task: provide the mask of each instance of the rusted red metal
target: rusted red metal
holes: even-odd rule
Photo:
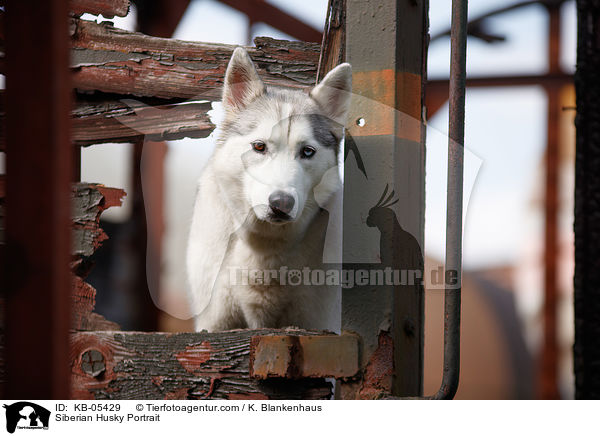
[[[258,336],[252,338],[250,348],[250,375],[255,378],[266,379],[273,377],[280,377],[293,379],[302,378],[321,378],[325,377],[346,378],[356,376],[359,370],[359,344],[357,335],[343,334],[339,336],[334,335],[300,336],[287,335],[281,336]]]
[[[547,104],[547,139],[545,173],[545,201],[544,205],[545,221],[544,246],[544,303],[543,307],[544,335],[541,357],[540,380],[540,395],[542,399],[557,399],[561,397],[558,388],[558,366],[559,356],[557,338],[557,312],[558,286],[557,282],[558,244],[558,219],[559,201],[558,188],[559,182],[560,88],[556,87],[550,87],[546,89],[548,99]],[[548,55],[549,73],[554,74],[560,74],[560,5],[547,4],[547,8],[549,15],[549,36]]]
[[[378,340],[378,347],[372,355],[365,369],[360,388],[358,392],[357,399],[377,399],[391,392],[394,373],[394,346],[392,336],[387,332],[381,330]]]
[[[69,269],[70,249],[70,183],[72,179],[72,152],[70,137],[71,86],[69,68],[68,1],[64,0],[35,0],[29,1],[9,0],[5,2],[6,58],[6,149],[7,153],[6,232],[6,261],[3,279],[6,291],[6,396],[10,398],[63,399],[69,397],[68,340],[71,278]]]
[[[573,83],[573,75],[565,72],[548,72],[550,73],[539,75],[490,76],[480,77],[468,77],[466,81],[466,87],[496,87],[535,86],[540,85],[547,89],[552,88],[558,88]],[[449,81],[444,79],[428,80],[426,86],[425,100],[427,108],[428,117],[431,118],[441,107],[448,100],[449,90]]]

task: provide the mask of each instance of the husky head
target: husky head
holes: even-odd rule
[[[236,48],[226,71],[223,95],[223,105],[225,113],[214,159],[222,194],[230,210],[245,214],[234,218],[238,221],[254,227],[273,230],[273,226],[286,227],[298,222],[309,222],[323,203],[341,186],[338,168],[338,154],[351,96],[351,69],[349,64],[342,64],[335,68],[309,93],[269,88],[263,84],[247,52],[242,48]]]

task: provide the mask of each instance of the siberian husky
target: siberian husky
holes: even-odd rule
[[[188,243],[187,266],[191,304],[197,330],[219,331],[232,329],[294,326],[311,329],[336,329],[331,322],[339,295],[325,283],[305,283],[311,277],[306,271],[323,270],[323,252],[329,212],[319,207],[341,187],[338,165],[338,155],[350,102],[351,68],[348,63],[337,66],[309,93],[271,88],[263,84],[247,52],[238,47],[232,55],[225,76],[222,102],[225,114],[215,150],[199,181]]]

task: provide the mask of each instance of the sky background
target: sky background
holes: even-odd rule
[[[524,225],[540,174],[545,142],[546,98],[541,87],[532,87],[467,90],[465,132],[466,161],[465,166],[465,207],[464,266],[468,269],[493,267],[517,262],[524,241],[531,239],[531,228]],[[506,36],[506,42],[490,44],[471,38],[468,42],[467,65],[469,76],[523,74],[537,74],[546,72],[547,35],[547,15],[543,6],[533,5],[488,19],[489,30]],[[167,214],[166,257],[179,256],[188,236],[181,229],[188,225],[195,189],[195,182],[213,148],[213,138],[170,142],[167,158],[166,202]],[[432,257],[443,260],[445,243],[445,194],[448,109],[446,104],[428,121],[427,154],[425,253]],[[173,35],[178,39],[247,45],[247,16],[213,0],[194,0]],[[126,169],[130,166],[131,150],[123,145],[103,145],[85,150],[83,176],[92,181],[102,181],[113,186],[129,186]],[[270,0],[274,4],[319,29],[324,26],[327,0],[308,0],[296,1]],[[561,12],[565,19],[561,35],[562,65],[567,72],[574,72],[576,33],[574,0],[565,4]],[[431,79],[447,77],[449,68],[449,38],[443,38],[430,44],[428,58],[428,74]],[[449,28],[451,1],[447,0],[430,0],[430,31],[433,36]],[[472,18],[515,2],[504,0],[470,0],[468,15]],[[287,34],[263,24],[254,24],[252,35],[291,39]],[[115,22],[118,27],[133,28],[134,14]],[[127,205],[124,210],[111,212],[115,219],[129,211]],[[114,168],[110,175],[106,167]]]

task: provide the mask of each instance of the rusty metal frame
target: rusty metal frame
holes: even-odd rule
[[[466,78],[467,7],[468,0],[452,0],[450,86],[448,162],[446,241],[446,256],[445,271],[457,271],[458,282],[456,286],[446,287],[444,301],[444,359],[442,384],[432,399],[452,399],[458,390],[460,366],[460,330],[461,308],[462,254],[463,179],[464,149],[465,84]]]

